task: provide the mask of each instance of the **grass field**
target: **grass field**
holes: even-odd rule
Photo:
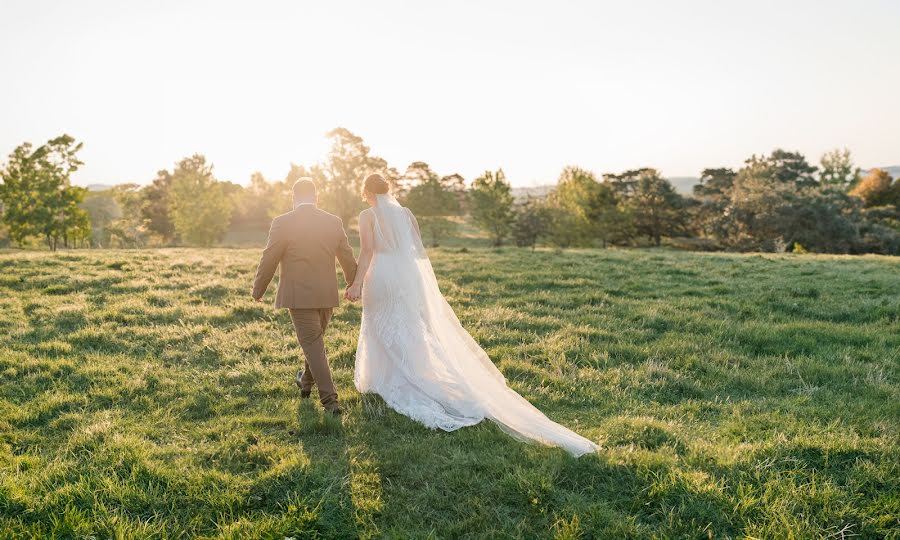
[[[292,381],[300,357],[287,314],[248,298],[258,250],[190,250],[0,253],[0,537],[427,538],[900,538],[900,261],[884,257],[694,254],[660,250],[540,251],[432,249],[432,259],[444,291],[463,322],[519,392],[558,421],[605,445],[601,453],[575,460],[559,450],[521,444],[487,423],[450,434],[430,431],[391,411],[378,398],[356,394],[351,381],[360,307],[348,304],[338,310],[327,340],[338,387],[347,412],[341,420],[323,416],[315,401],[300,401]]]

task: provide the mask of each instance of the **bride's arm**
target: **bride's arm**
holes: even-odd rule
[[[357,300],[361,295],[361,290],[364,279],[373,257],[374,251],[374,235],[372,219],[372,212],[367,210],[362,212],[359,217],[360,249],[360,255],[358,261],[357,269],[354,281],[347,289],[346,297],[350,300]]]

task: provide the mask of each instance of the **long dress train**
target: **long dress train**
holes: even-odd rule
[[[365,277],[362,296],[363,312],[356,358],[354,381],[359,392],[376,392],[395,410],[429,427],[450,431],[475,424],[486,418],[495,422],[505,431],[517,439],[561,447],[576,456],[597,451],[598,447],[595,443],[554,422],[505,384],[505,378],[461,324],[440,291],[431,265],[409,211],[389,195],[379,195],[374,210],[374,258]]]

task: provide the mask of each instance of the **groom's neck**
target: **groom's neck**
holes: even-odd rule
[[[306,205],[309,204],[315,206],[317,201],[314,199],[300,199],[294,201],[294,205],[293,206],[295,209],[302,205]]]

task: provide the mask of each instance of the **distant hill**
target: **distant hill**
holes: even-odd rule
[[[886,171],[891,177],[896,178],[900,178],[900,165],[893,165],[895,166],[878,167],[874,167]],[[875,168],[867,170],[864,170],[864,174],[866,174]]]
[[[677,192],[683,195],[691,195],[693,192],[693,186],[699,183],[699,177],[671,177],[667,178],[675,188]]]
[[[541,186],[521,187],[513,187],[511,191],[513,196],[517,200],[527,199],[528,197],[537,198],[545,198],[555,187],[555,185],[539,185]]]
[[[102,184],[96,183],[94,184],[89,184],[85,187],[90,191],[105,191],[115,186],[108,184]]]
[[[555,187],[555,185],[539,185],[541,186],[521,187],[512,187],[512,194],[516,200],[521,200],[529,197],[538,198],[546,197]],[[689,195],[693,193],[693,186],[699,182],[699,178],[695,177],[673,177],[668,179],[679,193],[685,195]]]

